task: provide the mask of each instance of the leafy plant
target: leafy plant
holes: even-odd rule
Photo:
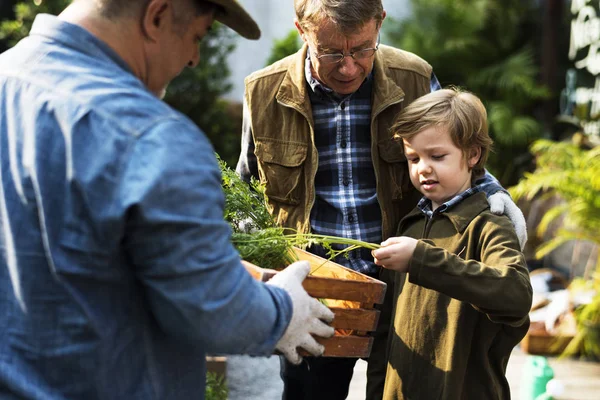
[[[560,356],[572,356],[579,353],[581,356],[600,361],[600,275],[596,274],[595,278],[591,280],[587,280],[580,278],[575,279],[569,287],[569,291],[579,293],[586,292],[594,294],[590,302],[583,305],[575,309],[575,315],[577,323],[577,333]]]
[[[213,372],[207,372],[206,379],[205,400],[227,400],[228,396],[228,390],[225,379],[220,375]]]
[[[240,254],[241,258],[263,268],[281,269],[297,260],[292,251],[293,246],[304,248],[314,245],[323,246],[328,252],[328,256],[332,259],[340,255],[347,255],[351,251],[361,247],[375,250],[379,245],[352,239],[307,233],[301,233],[289,228],[278,227],[269,212],[265,199],[265,189],[256,179],[252,178],[249,184],[245,182],[222,160],[217,155],[222,173],[222,185],[225,196],[225,209],[224,214],[225,220],[229,222],[233,229],[232,242]],[[348,246],[337,251],[332,247],[334,243]]]
[[[538,233],[543,234],[547,230],[550,223],[560,217],[564,218],[562,224],[555,237],[538,248],[536,256],[541,258],[565,242],[572,240],[585,240],[600,245],[600,184],[600,146],[588,151],[573,144],[562,142],[555,142],[548,140],[538,140],[531,147],[531,151],[536,157],[537,167],[533,173],[526,173],[523,180],[509,190],[515,200],[522,198],[530,200],[538,194],[551,195],[558,195],[565,201],[551,209],[544,215],[538,227]]]
[[[235,231],[240,232],[250,232],[255,230],[272,228],[276,226],[273,219],[265,205],[264,196],[264,186],[259,181],[252,177],[249,184],[243,181],[235,171],[228,167],[227,163],[217,155],[222,175],[222,185],[225,195],[225,206],[224,215],[225,219],[233,225]]]
[[[533,173],[527,173],[522,181],[509,191],[516,201],[521,198],[530,200],[537,196],[545,196],[558,195],[563,201],[547,211],[542,218],[537,229],[538,235],[543,235],[554,221],[561,219],[561,225],[552,239],[539,246],[536,251],[536,258],[543,257],[563,244],[572,240],[589,241],[600,247],[600,162],[600,146],[589,150],[583,149],[572,143],[538,140],[531,147],[532,153],[536,155],[537,167]],[[578,333],[564,352],[569,355],[579,351],[584,355],[600,359],[600,257],[597,257],[595,272],[589,277],[575,279],[568,288],[573,293],[588,290],[592,293],[591,301],[576,310]]]
[[[289,55],[293,54],[299,50],[302,46],[302,42],[296,29],[292,29],[283,39],[275,40],[269,57],[265,65],[269,65]]]
[[[0,2],[0,29],[1,27],[1,21],[10,20],[15,20],[14,7],[17,0],[5,0]],[[1,53],[8,49],[9,45],[5,39],[0,38],[0,53]],[[1,28],[0,33],[1,35]]]
[[[535,38],[535,25],[540,13],[533,0],[411,0],[413,16],[405,21],[394,23],[384,23],[385,37],[395,46],[415,53],[430,62],[442,86],[453,85],[464,87],[479,96],[487,107],[491,135],[495,142],[495,152],[490,155],[487,168],[506,186],[515,184],[529,166],[531,159],[527,150],[532,141],[540,137],[543,127],[533,115],[538,105],[550,96],[549,90],[537,83],[538,71],[534,52],[535,42],[522,38]]]
[[[0,39],[6,42],[9,46],[13,46],[20,40],[27,36],[30,30],[36,15],[40,13],[46,13],[56,15],[66,8],[69,4],[71,0],[32,0],[26,1],[22,0],[17,2],[14,8],[14,19],[6,20],[0,22]]]

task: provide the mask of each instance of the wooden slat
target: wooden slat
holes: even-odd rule
[[[207,372],[211,372],[215,373],[223,378],[226,378],[226,357],[220,356],[206,356],[206,366]]]
[[[356,336],[352,335],[346,336],[338,336],[338,335],[325,339],[316,337],[316,340],[326,347],[323,356],[328,357],[336,357],[365,358],[370,355],[373,339],[372,337],[364,336]],[[300,354],[304,356],[310,355],[301,349]]]
[[[322,279],[323,284],[329,286],[330,298],[357,301],[365,303],[382,303],[384,298],[386,287],[385,283],[331,261],[315,255],[304,250],[294,247],[293,250],[296,257],[300,260],[307,260],[311,266],[311,272],[305,286],[307,290],[313,290],[317,293],[311,295],[314,297],[328,297],[319,292],[321,286],[312,287],[311,279],[316,278]]]
[[[382,303],[385,295],[386,287],[386,283],[374,280],[370,281],[357,281],[345,279],[316,276],[309,276],[303,281],[303,286],[308,293],[313,297],[318,298],[330,298],[342,300],[356,301],[363,303],[378,304]],[[261,275],[260,268],[248,262],[243,261],[246,268],[252,275],[256,279],[265,282],[272,278],[278,271],[263,269]]]
[[[251,263],[244,260],[241,261],[243,265],[253,278],[259,281],[264,281],[264,269],[261,268]]]
[[[318,277],[309,276],[304,281],[303,286],[308,293],[313,297],[318,298],[331,298],[335,299],[355,301],[363,303],[382,303],[384,298],[386,288],[386,284],[382,282],[380,284],[373,282],[364,282],[348,280],[341,280],[336,278]]]
[[[311,276],[327,277],[341,279],[349,279],[355,281],[371,281],[376,282],[376,280],[369,276],[345,267],[330,260],[318,256],[296,247],[292,247],[294,257],[300,260],[308,261],[311,267]]]
[[[330,309],[334,312],[335,317],[331,325],[337,329],[350,329],[360,331],[375,331],[379,317],[379,311],[373,309],[369,310],[365,309],[352,309],[332,307]]]

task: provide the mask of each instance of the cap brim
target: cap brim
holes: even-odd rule
[[[247,39],[256,40],[260,38],[261,32],[256,22],[236,0],[209,0],[209,1],[222,7],[222,9],[216,14],[215,19],[231,28],[239,34]]]

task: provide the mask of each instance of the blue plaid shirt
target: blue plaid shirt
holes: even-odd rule
[[[315,134],[315,143],[319,156],[319,165],[315,178],[315,202],[311,211],[310,222],[313,233],[350,238],[379,244],[382,239],[381,225],[382,221],[381,211],[377,198],[375,173],[371,156],[371,97],[373,80],[372,73],[357,91],[348,96],[340,97],[317,81],[312,75],[310,65],[310,56],[307,56],[305,67],[306,78],[310,86],[309,95],[313,111]],[[352,251],[347,258],[340,256],[335,261],[354,270],[365,273],[372,273],[377,271],[368,249]],[[309,250],[318,255],[326,256],[326,252],[322,247],[315,246]],[[337,249],[346,246],[332,246]]]

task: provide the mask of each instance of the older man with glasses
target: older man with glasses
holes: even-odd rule
[[[279,224],[302,231],[347,237],[377,243],[391,236],[400,219],[415,206],[420,196],[410,182],[401,142],[394,139],[389,129],[398,113],[415,99],[440,87],[430,65],[414,54],[379,44],[379,34],[386,15],[381,0],[295,0],[296,27],[305,44],[297,53],[246,77],[242,150],[237,169],[246,180],[255,175],[266,185],[266,193],[273,215]],[[283,361],[284,399],[346,399],[356,359],[336,358],[309,358],[299,366]],[[520,236],[525,241],[525,221],[516,207],[492,176],[487,175],[477,188],[488,193],[492,209],[511,216]],[[386,366],[385,343],[376,336],[368,368],[367,399],[381,399]],[[393,292],[388,278],[381,274],[368,250],[355,250],[350,256],[336,261],[354,270],[388,281],[388,294]],[[382,313],[378,332],[386,332],[389,321],[389,313]],[[324,249],[315,247],[311,251],[324,257]]]

